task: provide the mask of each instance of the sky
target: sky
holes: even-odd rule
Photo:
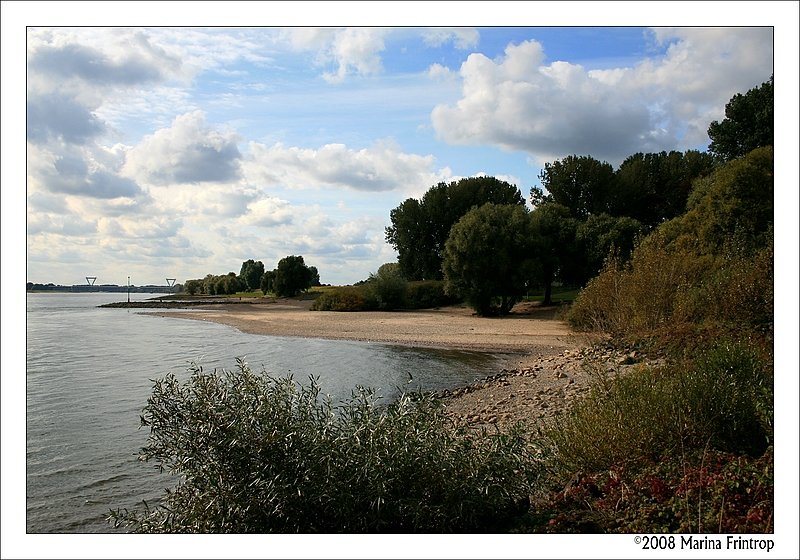
[[[269,271],[286,255],[300,255],[319,270],[322,283],[346,284],[365,279],[383,263],[396,261],[396,252],[384,241],[391,210],[410,197],[419,198],[433,185],[479,175],[492,175],[516,185],[526,199],[544,164],[572,154],[592,156],[616,166],[633,153],[708,148],[708,123],[723,118],[728,99],[768,80],[773,71],[774,35],[771,27],[704,28],[588,27],[226,27],[28,27],[26,31],[26,280],[83,285],[86,276],[97,276],[97,284],[166,284],[166,278],[188,279],[240,270],[243,260],[261,260]]]

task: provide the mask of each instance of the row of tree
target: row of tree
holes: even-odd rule
[[[615,171],[611,165],[588,156],[574,155],[546,164],[540,176],[542,187],[532,187],[529,198],[534,209],[529,213],[518,187],[492,177],[475,177],[432,186],[420,200],[409,198],[390,212],[391,226],[386,228],[386,241],[397,250],[400,273],[409,280],[445,279],[449,290],[470,301],[479,313],[506,313],[522,293],[533,287],[544,288],[546,304],[550,302],[550,288],[555,279],[571,285],[583,285],[599,272],[605,259],[613,252],[624,261],[640,237],[685,212],[695,184],[710,176],[722,163],[743,156],[753,148],[772,144],[772,78],[744,95],[737,94],[726,107],[726,120],[712,123],[707,130],[712,141],[708,153],[691,150],[686,152],[637,153],[627,158]]]
[[[266,272],[263,262],[250,259],[243,262],[238,276],[235,272],[230,272],[224,275],[215,275],[209,274],[202,279],[187,280],[184,285],[184,291],[190,295],[229,295],[244,291],[252,292],[260,289],[264,294],[273,293],[280,297],[293,297],[313,286],[320,285],[319,271],[313,266],[306,266],[303,257],[293,255],[285,257],[279,261],[276,269]]]

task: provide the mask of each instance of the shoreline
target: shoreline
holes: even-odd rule
[[[517,423],[532,427],[549,418],[562,414],[573,400],[587,393],[598,372],[615,377],[640,361],[642,357],[598,343],[602,338],[573,332],[564,321],[557,318],[558,308],[544,308],[534,303],[517,304],[509,316],[498,318],[477,317],[465,305],[425,310],[381,312],[348,312],[310,311],[311,300],[273,300],[273,301],[195,306],[189,311],[159,311],[146,313],[155,316],[217,322],[251,334],[345,340],[483,352],[505,356],[503,368],[497,373],[469,385],[439,393],[449,414],[471,426],[506,429]]]
[[[351,312],[310,311],[311,300],[277,300],[263,303],[246,302],[226,304],[192,305],[192,310],[150,312],[146,314],[164,317],[208,321],[224,324],[250,334],[370,342],[434,348],[468,350],[502,354],[532,354],[537,356],[554,353],[585,345],[584,336],[572,332],[564,322],[555,318],[558,308],[543,308],[536,304],[526,303],[516,306],[510,315],[500,318],[477,317],[467,306],[455,306],[423,310]]]

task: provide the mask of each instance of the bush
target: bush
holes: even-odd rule
[[[379,268],[377,274],[371,274],[365,288],[368,292],[370,296],[376,303],[377,308],[383,310],[392,310],[405,307],[406,295],[408,281],[401,275],[398,263],[386,263]]]
[[[519,430],[496,434],[476,433],[450,421],[439,401],[427,393],[404,394],[391,404],[379,407],[372,391],[358,387],[351,399],[336,407],[322,397],[315,379],[303,386],[290,379],[255,374],[241,361],[238,370],[208,373],[195,366],[184,384],[171,374],[156,382],[142,417],[142,425],[150,428],[149,440],[140,457],[183,477],[177,487],[165,494],[160,505],[140,511],[115,511],[110,515],[115,524],[141,532],[463,532],[496,530],[526,509],[531,475],[527,441]]]
[[[772,392],[771,365],[764,362],[758,353],[742,344],[720,342],[691,361],[658,369],[644,368],[612,381],[601,376],[589,395],[549,428],[544,439],[548,444],[552,472],[564,479],[581,470],[596,471],[619,465],[628,468],[643,463],[656,462],[690,448],[703,448],[708,445],[725,452],[744,453],[757,456],[764,452],[772,438]]]
[[[430,280],[432,281],[421,281],[411,282],[408,284],[406,296],[406,306],[410,309],[427,309],[452,305],[459,302],[459,298],[446,294],[443,281]]]
[[[345,286],[324,292],[315,300],[311,307],[311,310],[322,311],[365,311],[377,309],[378,304],[371,293],[366,288],[364,284],[359,286]]]
[[[550,478],[543,484],[557,490],[540,507],[551,510],[548,531],[723,532],[769,531],[772,520],[773,433],[771,364],[749,346],[722,341],[684,363],[658,369],[641,369],[612,381],[602,377],[584,401],[579,401],[565,416],[556,419],[541,431],[542,461]]]

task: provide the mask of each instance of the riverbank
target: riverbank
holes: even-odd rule
[[[518,422],[531,426],[547,418],[561,414],[576,399],[585,394],[600,375],[615,376],[640,362],[641,356],[604,345],[598,340],[574,332],[558,317],[558,309],[533,303],[518,304],[509,316],[501,318],[478,317],[465,305],[428,310],[389,312],[332,312],[310,311],[311,301],[286,299],[223,303],[215,302],[205,306],[193,306],[191,311],[154,313],[160,316],[222,323],[252,334],[348,340],[481,351],[508,355],[505,367],[497,373],[469,386],[441,394],[448,412],[475,426],[495,426],[504,429]]]

